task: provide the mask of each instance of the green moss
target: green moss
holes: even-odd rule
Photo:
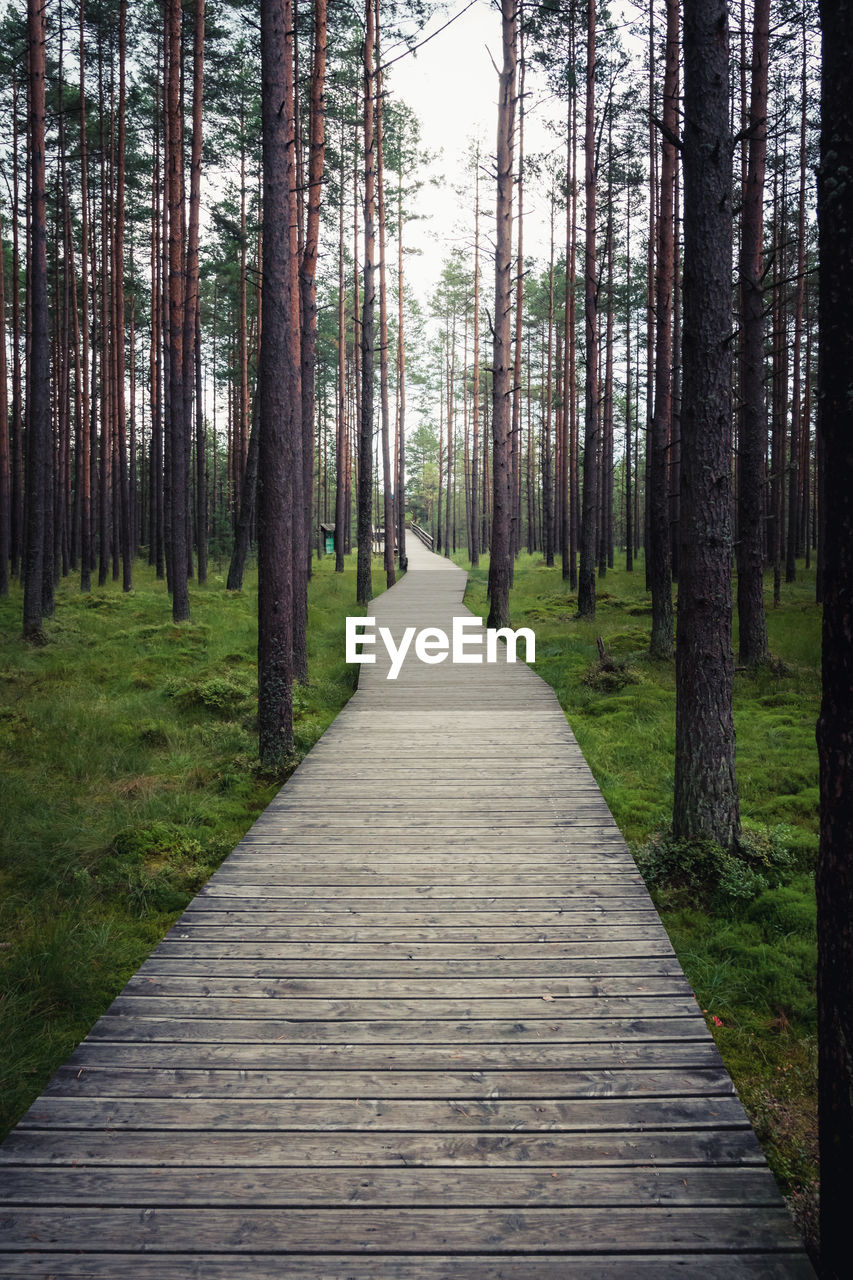
[[[34,649],[20,641],[20,589],[0,604],[0,766],[3,777],[3,828],[0,834],[0,986],[4,1031],[0,1054],[0,1128],[13,1124],[191,898],[274,795],[282,779],[260,768],[257,758],[256,584],[251,574],[242,593],[228,593],[220,577],[190,588],[192,623],[173,626],[165,586],[140,562],[134,568],[136,590],[126,596],[115,583],[84,597],[71,579],[58,588],[55,617],[44,623],[48,644]],[[327,727],[355,687],[352,672],[344,663],[344,618],[355,612],[355,561],[339,576],[330,557],[314,566],[309,609],[309,685],[295,689],[297,761]],[[384,573],[374,572],[374,595],[384,588]]]

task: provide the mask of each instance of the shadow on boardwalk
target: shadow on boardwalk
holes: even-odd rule
[[[247,1280],[545,1280],[613,1277],[791,1278],[813,1276],[749,1125],[655,911],[551,690],[525,665],[427,665],[410,658],[392,682],[380,648],[376,665],[363,667],[358,693],[0,1149],[0,1276]],[[374,604],[381,625],[450,628],[462,609],[465,573],[414,544],[407,577]]]

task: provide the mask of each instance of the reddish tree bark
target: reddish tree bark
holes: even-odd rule
[[[509,591],[511,580],[511,525],[515,503],[515,494],[512,488],[511,432],[512,420],[512,365],[511,316],[512,299],[513,137],[516,85],[516,49],[518,14],[517,0],[501,0],[503,57],[499,83],[497,145],[497,167],[494,336],[493,343],[492,440],[493,509],[489,579],[490,606],[487,626],[497,628],[509,626]]]
[[[375,240],[376,164],[374,118],[375,77],[374,64],[374,43],[375,33],[373,0],[365,0],[365,37],[363,49],[364,164],[364,246],[361,350],[362,354],[361,385],[361,420],[359,425],[357,539],[357,602],[366,605],[372,597],[371,566],[372,540],[374,381],[375,335]]]
[[[384,564],[387,588],[395,584],[394,507],[390,439],[390,422],[386,258],[386,211],[383,142],[383,98],[380,47],[380,0],[375,0],[376,50],[376,126],[380,299],[380,380],[381,436],[383,481]]]
[[[30,243],[28,281],[30,318],[30,338],[27,387],[28,424],[26,462],[26,512],[24,569],[23,631],[25,639],[36,643],[43,642],[45,556],[52,456],[50,386],[50,339],[47,288],[45,159],[45,83],[46,27],[44,0],[28,0],[27,19],[29,61],[30,173]]]
[[[595,617],[596,561],[600,483],[599,448],[597,273],[596,244],[595,68],[596,48],[596,5],[590,0],[587,7],[586,86],[585,123],[585,306],[586,364],[583,487],[583,502],[578,590],[578,609],[580,617]]]
[[[678,126],[679,0],[666,0],[666,45],[662,118],[662,148],[660,174],[655,291],[655,395],[651,426],[648,507],[648,573],[652,599],[651,655],[667,660],[672,653],[673,621],[670,544],[669,456],[672,412],[672,378],[673,370],[672,319],[674,276],[674,207],[676,172],[676,137]]]
[[[258,564],[259,581],[258,612],[259,745],[262,762],[273,767],[281,765],[292,750],[293,522],[303,516],[292,504],[294,467],[302,465],[298,256],[295,189],[296,183],[293,104],[293,50],[294,32],[292,0],[261,0],[263,184],[262,312],[259,378]]]
[[[755,0],[751,92],[748,123],[749,139],[746,181],[743,194],[740,255],[741,359],[739,387],[741,407],[738,438],[738,535],[737,556],[738,574],[739,662],[751,668],[765,664],[770,659],[763,594],[765,487],[765,460],[767,437],[767,419],[765,395],[763,264],[763,208],[767,137],[767,83],[769,40],[770,0]]]

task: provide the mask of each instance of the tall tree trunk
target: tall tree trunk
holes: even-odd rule
[[[586,84],[585,123],[585,311],[586,357],[583,497],[578,594],[578,610],[581,617],[591,618],[596,615],[595,578],[600,484],[599,449],[597,277],[596,243],[595,67],[596,55],[596,4],[591,0],[587,7]]]
[[[13,72],[12,81],[12,207],[11,211],[12,233],[12,396],[10,420],[10,462],[11,484],[10,537],[11,573],[13,577],[18,576],[24,551],[23,503],[24,470],[23,447],[23,394],[21,360],[19,223],[19,164],[20,152],[18,142],[18,78]]]
[[[730,440],[732,370],[730,349],[732,318],[731,292],[732,240],[731,181],[732,146],[729,122],[728,12],[726,0],[686,0],[684,26],[685,95],[683,137],[684,191],[684,287],[681,549],[676,657],[676,730],[674,834],[680,840],[710,839],[729,849],[739,834],[739,809],[735,766],[735,737],[732,710],[731,587]]]
[[[389,377],[386,266],[386,209],[384,175],[383,134],[383,97],[380,46],[380,0],[375,0],[376,50],[376,128],[380,295],[380,370],[381,434],[383,485],[384,563],[387,587],[394,585],[396,579],[395,570],[394,505],[390,437]]]
[[[375,33],[373,0],[365,0],[365,37],[363,49],[364,157],[364,247],[361,351],[362,355],[361,386],[361,416],[358,458],[359,467],[357,524],[358,529],[357,580],[357,602],[366,605],[372,597],[371,568],[372,535],[373,437],[374,403],[375,310],[375,203],[376,163],[374,129],[374,39]]]
[[[311,570],[313,495],[316,333],[317,327],[316,278],[320,209],[325,149],[325,111],[324,98],[326,47],[326,0],[314,1],[314,42],[311,78],[310,135],[307,205],[307,221],[304,215],[304,179],[299,121],[298,77],[294,87],[294,103],[297,187],[297,241],[299,246],[301,425],[299,438],[301,466],[294,478],[294,510],[298,513],[293,526],[293,653],[294,677],[304,684],[308,682],[307,622],[307,586]],[[294,57],[299,43],[294,41]]]
[[[476,568],[479,564],[480,546],[479,522],[480,518],[479,491],[480,443],[480,283],[480,244],[479,240],[480,202],[479,192],[480,180],[480,158],[478,146],[475,157],[475,198],[474,221],[473,341],[472,396],[471,416],[472,424],[471,468],[471,565]]]
[[[576,83],[570,87],[570,151],[567,175],[570,179],[566,255],[566,326],[565,341],[566,363],[565,378],[568,422],[568,521],[568,564],[564,555],[562,566],[562,578],[569,581],[570,590],[575,591],[578,587],[577,555],[580,529],[579,444],[578,395],[576,368],[576,295],[575,290],[577,262],[577,202],[578,192],[577,169],[578,117]],[[573,4],[571,13],[570,40],[570,57],[574,66],[577,38],[575,19],[576,10]]]
[[[765,465],[767,422],[764,380],[763,207],[767,136],[767,78],[769,39],[770,0],[755,0],[747,173],[743,197],[740,255],[741,356],[740,379],[741,406],[738,439],[738,534],[737,557],[738,578],[739,662],[744,666],[757,667],[768,663],[769,651],[763,592],[765,488]]]
[[[525,77],[524,32],[520,2],[516,22],[518,88],[517,93],[518,112],[517,147],[517,186],[518,192],[516,220],[517,243],[515,289],[515,325],[512,394],[512,423],[509,450],[509,481],[511,496],[510,527],[510,586],[514,573],[514,562],[521,545],[521,467],[522,445],[521,414],[521,377],[524,334],[523,302],[524,298],[524,177],[525,159],[524,136],[525,114]]]
[[[115,391],[115,413],[119,470],[119,537],[122,566],[123,591],[128,592],[133,589],[132,564],[131,502],[129,475],[125,389],[125,294],[124,283],[125,249],[126,87],[126,34],[127,0],[121,0],[119,14],[119,76],[118,143],[114,245],[115,262],[114,273],[115,303],[114,345]]]
[[[651,559],[649,549],[649,531],[650,505],[649,501],[652,427],[654,403],[655,368],[655,249],[657,223],[658,175],[658,155],[655,120],[657,116],[656,102],[655,3],[649,3],[649,35],[648,52],[649,74],[648,97],[649,125],[649,212],[646,271],[646,342],[645,419],[643,541],[645,552],[645,568],[646,590],[651,592]],[[639,513],[637,534],[639,542]],[[637,453],[637,464],[639,470],[639,454]]]
[[[652,600],[652,619],[650,651],[654,657],[669,659],[672,651],[673,616],[670,543],[669,450],[671,432],[673,352],[672,343],[672,317],[674,278],[674,204],[676,173],[676,146],[674,140],[678,127],[679,0],[666,0],[666,50],[663,94],[662,145],[660,177],[655,296],[655,393],[650,442],[649,492],[647,496],[649,515],[648,566]]]
[[[511,580],[511,529],[515,500],[512,484],[511,436],[512,418],[512,347],[511,338],[513,175],[513,133],[515,112],[518,0],[501,0],[503,58],[499,81],[497,144],[496,240],[495,259],[495,305],[493,349],[492,434],[493,511],[489,576],[490,606],[487,625],[492,629],[510,625],[509,592]]]
[[[80,275],[81,297],[81,363],[80,378],[81,413],[79,453],[80,570],[81,574],[81,592],[88,593],[91,589],[92,539],[91,449],[89,363],[89,234],[88,157],[85,84],[85,35],[84,4],[81,0],[79,11],[79,66],[80,140],[81,264]]]
[[[553,345],[554,323],[554,230],[555,198],[552,186],[550,202],[550,247],[548,281],[547,362],[546,378],[542,481],[543,493],[543,548],[547,567],[554,567],[554,498],[552,433],[553,411]]]
[[[325,90],[327,27],[327,0],[314,0],[314,41],[311,74],[310,130],[307,205],[304,245],[300,263],[302,431],[304,454],[303,463],[305,510],[306,572],[311,576],[313,459],[313,442],[315,407],[315,368],[317,321],[316,276],[323,177],[325,165]]]
[[[0,597],[8,597],[10,586],[9,574],[11,543],[11,467],[7,368],[5,286],[5,263],[0,263]],[[0,244],[2,244],[2,224],[0,220]]]
[[[802,477],[803,458],[802,435],[808,436],[808,423],[803,423],[801,399],[802,372],[801,367],[805,287],[805,232],[806,164],[807,63],[805,13],[803,19],[803,49],[801,79],[801,95],[799,177],[796,273],[794,300],[794,337],[792,357],[793,370],[791,406],[788,522],[786,554],[786,582],[796,582],[796,558],[802,548],[801,527]]]
[[[235,499],[242,489],[242,483],[248,449],[248,437],[250,428],[248,331],[247,262],[248,237],[246,199],[246,140],[245,107],[241,92],[240,117],[240,254],[239,311],[237,336],[239,371],[239,390],[237,402],[237,428],[235,432],[233,472]]]
[[[303,514],[292,503],[294,468],[302,463],[301,432],[300,344],[293,73],[294,22],[292,0],[261,0],[263,185],[262,314],[259,377],[258,569],[259,577],[258,622],[259,754],[267,766],[280,766],[292,750],[293,525]]]
[[[404,571],[407,567],[406,540],[406,510],[405,467],[406,461],[405,438],[406,406],[406,360],[404,316],[403,226],[402,187],[403,155],[401,142],[398,172],[397,203],[397,228],[398,250],[397,276],[398,284],[397,369],[397,404],[396,449],[397,464],[396,493],[397,537],[400,570]]]
[[[44,0],[28,0],[27,11],[30,137],[30,245],[28,282],[30,301],[30,340],[27,395],[28,417],[26,463],[26,538],[24,560],[23,634],[26,641],[43,643],[44,584],[47,523],[47,505],[50,500],[50,473],[52,454],[50,404],[50,341],[47,290],[45,135],[45,113],[46,14]]]
[[[612,212],[608,216],[607,250],[608,256],[608,299],[605,340],[603,413],[602,418],[602,469],[601,486],[602,490],[599,577],[605,576],[607,568],[614,568],[613,529],[614,482],[614,331],[613,260],[614,254]],[[612,211],[612,187],[609,183],[608,194],[608,205]]]
[[[183,116],[181,98],[181,0],[166,0],[167,52],[169,67],[167,110],[169,129],[167,156],[167,177],[169,224],[168,230],[169,372],[170,508],[172,613],[174,622],[190,620],[190,608],[187,581],[188,542],[187,537],[187,507],[189,467],[187,426],[184,413],[183,384],[183,329],[186,281],[184,271],[184,218]]]
[[[625,528],[626,572],[633,572],[633,541],[634,535],[633,516],[632,469],[632,411],[631,324],[632,317],[631,300],[631,188],[629,184],[626,188],[626,365],[625,448]]]
[[[772,279],[771,287],[772,345],[771,369],[772,401],[771,430],[771,486],[770,552],[773,570],[773,603],[776,608],[781,602],[781,582],[784,539],[784,497],[785,445],[787,409],[787,338],[784,300],[785,254],[784,210],[785,203],[784,182],[785,162],[784,153],[777,157],[777,166],[781,162],[783,174],[783,190],[780,200],[778,174],[778,167],[774,177]]]
[[[339,244],[338,251],[338,387],[336,453],[335,537],[335,572],[343,573],[346,548],[345,527],[347,482],[349,469],[347,419],[346,348],[347,341],[346,323],[344,208],[345,200],[344,161],[345,153],[342,123],[341,132],[340,162]]]
[[[820,1273],[823,1280],[841,1280],[850,1269],[850,1171],[853,1160],[853,997],[850,976],[853,966],[853,753],[850,746],[853,717],[853,463],[850,446],[850,407],[853,391],[853,258],[839,247],[853,243],[853,97],[850,92],[849,52],[853,44],[853,7],[821,0],[823,61],[820,160],[818,175],[819,285],[819,363],[818,436],[823,455],[823,507],[825,524],[821,537],[823,601],[823,693],[817,733],[820,768],[821,813],[820,850],[817,874],[820,1194]]]
[[[183,413],[188,439],[193,416],[194,386],[197,361],[196,333],[199,317],[199,230],[201,185],[205,20],[205,0],[195,0],[194,19],[192,137],[190,161],[190,186],[188,210],[186,256],[186,286],[183,339]],[[207,490],[205,438],[203,417],[198,412],[195,416],[196,466],[196,491],[195,495],[196,541],[199,584],[207,581]]]

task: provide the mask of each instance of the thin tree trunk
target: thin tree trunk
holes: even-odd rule
[[[520,6],[516,21],[518,92],[518,161],[517,242],[515,296],[515,326],[512,394],[512,424],[509,448],[509,480],[511,496],[510,525],[510,586],[514,572],[514,562],[520,548],[521,538],[521,455],[522,438],[520,414],[522,352],[524,337],[523,303],[524,297],[524,170],[525,78],[524,35]]]
[[[405,467],[406,461],[405,438],[406,408],[406,360],[404,318],[403,223],[402,191],[403,151],[401,140],[398,172],[397,213],[398,262],[397,266],[398,292],[397,371],[397,425],[396,429],[397,451],[397,529],[399,565],[402,572],[407,568],[406,539],[406,514]]]
[[[167,113],[169,121],[169,134],[167,154],[168,172],[167,176],[169,224],[168,242],[169,284],[169,431],[171,472],[170,497],[170,522],[172,611],[174,623],[189,620],[190,609],[186,570],[188,555],[187,526],[187,500],[189,469],[187,427],[184,414],[183,385],[183,330],[185,290],[183,229],[184,179],[181,94],[181,0],[166,0],[167,36],[167,54],[169,65]]]
[[[199,317],[199,230],[201,185],[205,20],[205,0],[195,0],[194,22],[192,138],[190,162],[190,187],[188,211],[186,254],[186,294],[183,337],[183,412],[188,438],[193,417],[193,394],[198,353],[196,346],[196,333]],[[196,412],[195,429],[196,455],[196,491],[195,495],[196,541],[199,584],[207,581],[207,490],[205,438],[203,416]]]
[[[315,406],[315,371],[317,320],[316,279],[322,187],[325,164],[325,86],[327,31],[327,0],[314,0],[314,41],[311,74],[311,92],[307,211],[304,243],[300,266],[302,426],[304,450],[304,470],[306,573],[311,576],[312,524],[313,448]],[[307,623],[307,593],[305,597]]]
[[[633,540],[634,536],[633,515],[632,470],[632,407],[631,326],[632,315],[631,304],[631,189],[629,184],[626,189],[626,385],[625,432],[625,526],[626,572],[633,572],[634,565]]]
[[[380,368],[381,434],[383,481],[384,565],[387,588],[395,584],[394,507],[390,444],[389,374],[386,272],[386,216],[383,143],[383,107],[380,44],[380,0],[375,0],[376,50],[376,133],[379,239],[380,307]]]
[[[480,204],[479,190],[480,180],[480,157],[478,146],[475,158],[474,263],[472,404],[471,493],[471,565],[476,568],[479,564],[480,542],[479,468],[480,464],[480,323],[479,240]]]
[[[513,132],[515,111],[518,9],[518,0],[501,0],[503,58],[499,81],[497,145],[497,167],[494,334],[493,345],[492,434],[493,511],[489,576],[490,606],[487,625],[492,629],[510,625],[509,594],[512,569],[512,522],[515,505],[515,493],[512,486],[512,351],[511,334],[513,179]]]
[[[362,355],[361,386],[361,415],[358,456],[359,469],[357,522],[358,526],[357,583],[357,602],[366,605],[372,597],[371,566],[372,538],[372,519],[374,387],[375,326],[375,203],[376,163],[374,129],[374,17],[373,0],[365,0],[365,37],[363,49],[364,111],[364,247],[361,351]]]
[[[259,447],[259,417],[256,397],[252,418],[245,469],[244,470],[238,518],[226,585],[227,590],[237,591],[242,589],[245,565],[249,550],[256,508]]]
[[[786,554],[786,582],[796,582],[796,559],[802,544],[801,534],[802,436],[808,434],[807,423],[803,431],[801,396],[802,371],[801,367],[805,284],[805,216],[807,155],[806,150],[807,74],[805,28],[805,14],[803,24],[803,52],[801,78],[801,98],[798,215],[796,273],[794,300],[794,337],[792,358],[793,366],[790,443],[788,524]]]
[[[655,389],[650,442],[649,492],[647,498],[649,513],[648,568],[652,599],[651,655],[667,660],[672,654],[673,622],[670,543],[669,448],[671,435],[673,350],[672,345],[672,315],[674,280],[674,205],[676,174],[676,148],[674,140],[678,127],[679,0],[666,0],[666,48],[663,98],[662,143],[657,231],[655,297]]]
[[[0,262],[0,596],[8,598],[10,587],[9,575],[11,540],[11,466],[8,401],[6,332],[5,277],[5,264]],[[2,225],[0,221],[0,244],[2,244]]]
[[[763,594],[765,486],[765,465],[767,422],[764,381],[763,207],[767,136],[767,77],[769,38],[770,0],[756,0],[754,14],[751,96],[748,121],[749,139],[746,183],[744,187],[740,253],[741,358],[740,377],[740,416],[738,438],[738,532],[737,561],[738,575],[739,663],[747,667],[759,667],[770,659]]]
[[[548,282],[547,360],[545,391],[545,425],[543,448],[543,544],[546,566],[554,567],[554,498],[552,432],[553,408],[553,345],[554,323],[554,227],[555,199],[552,186],[550,205],[550,248]]]
[[[569,225],[567,243],[567,281],[566,354],[567,364],[566,379],[567,387],[569,458],[569,551],[568,570],[564,559],[562,570],[563,580],[568,576],[571,591],[578,589],[578,568],[577,561],[580,527],[579,445],[578,397],[576,363],[576,297],[575,293],[577,260],[577,145],[578,135],[577,88],[574,84],[571,88],[571,120],[570,125],[571,175]],[[576,56],[576,42],[575,9],[573,5],[570,35],[570,50],[573,63]]]
[[[119,15],[119,76],[118,143],[114,248],[115,256],[114,281],[115,295],[114,356],[115,378],[115,410],[119,472],[119,537],[122,566],[123,591],[128,592],[133,589],[132,564],[131,499],[129,477],[125,391],[125,293],[124,286],[126,123],[126,34],[127,0],[121,0]]]
[[[30,342],[27,391],[28,421],[26,461],[26,538],[24,560],[23,635],[31,643],[43,643],[44,584],[46,539],[46,506],[50,499],[51,435],[50,400],[50,344],[47,290],[45,138],[45,113],[46,12],[43,0],[28,0],[27,15],[29,81],[30,215],[30,246],[28,279],[30,302]]]
[[[596,615],[595,578],[600,480],[598,458],[599,434],[596,227],[595,85],[596,33],[596,12],[594,3],[589,3],[587,10],[585,137],[585,300],[586,368],[583,491],[583,506],[580,548],[580,565],[578,591],[578,610],[581,617],[591,618]]]
[[[343,573],[346,547],[345,529],[347,480],[349,468],[347,422],[346,343],[345,243],[344,212],[345,198],[343,124],[341,128],[340,167],[339,241],[338,252],[338,389],[336,451],[335,536],[335,572]]]

